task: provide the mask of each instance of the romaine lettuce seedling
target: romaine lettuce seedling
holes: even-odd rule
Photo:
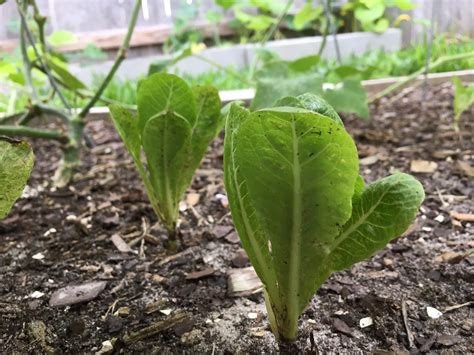
[[[111,105],[110,110],[115,126],[131,155],[141,177],[150,201],[157,215],[164,223],[172,238],[174,235],[179,214],[178,207],[179,202],[192,180],[193,176],[203,157],[209,144],[223,125],[220,113],[221,104],[217,90],[207,86],[198,86],[191,89],[185,81],[174,75],[168,74],[154,74],[141,82],[138,88],[137,95],[138,118],[121,106]],[[142,149],[147,163],[142,163]]]
[[[23,141],[0,136],[0,219],[5,218],[11,209],[16,200],[21,196],[29,177],[34,163],[34,155],[29,144]]]
[[[357,148],[336,112],[323,100],[313,95],[306,94],[298,97],[287,97],[276,103],[281,106],[250,112],[237,105],[233,105],[227,118],[225,142],[225,183],[233,219],[243,245],[263,285],[267,309],[272,330],[279,340],[290,340],[296,339],[298,318],[322,283],[334,272],[345,269],[356,263],[369,257],[404,232],[413,220],[424,197],[424,192],[420,183],[409,175],[397,173],[366,186],[359,175]]]

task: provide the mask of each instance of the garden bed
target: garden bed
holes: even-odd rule
[[[54,142],[35,142],[36,164],[29,187],[8,218],[0,223],[0,316],[0,348],[4,352],[28,352],[89,353],[100,350],[105,340],[127,353],[186,351],[193,353],[276,351],[277,346],[269,329],[261,293],[237,297],[229,296],[228,277],[231,270],[243,271],[249,265],[233,230],[229,211],[224,198],[222,163],[222,137],[216,139],[197,173],[181,213],[183,249],[171,257],[162,247],[164,235],[155,218],[129,156],[109,120],[91,120],[86,131],[97,145],[84,155],[84,163],[76,180],[69,189],[55,190],[47,186],[61,153]],[[361,155],[361,173],[368,183],[397,169],[406,172],[423,166],[429,173],[414,173],[424,186],[427,196],[417,219],[408,232],[370,260],[358,264],[350,270],[333,275],[321,288],[301,318],[298,349],[310,351],[405,351],[422,352],[446,350],[467,354],[472,348],[472,306],[473,260],[466,255],[473,247],[474,225],[451,213],[473,212],[472,168],[474,123],[469,112],[463,116],[460,135],[453,131],[453,90],[449,82],[431,88],[424,97],[423,90],[409,88],[370,107],[373,120],[363,121],[353,117],[345,117],[346,126],[356,141]],[[107,281],[105,288],[91,301],[64,307],[50,307],[49,300],[54,291],[65,286],[97,281]],[[135,240],[133,252],[121,253],[110,239],[116,233],[128,241]],[[433,307],[445,313],[436,320],[428,316],[426,307]],[[371,317],[373,325],[359,328],[359,319]]]
[[[366,32],[359,32],[338,34],[337,38],[341,57],[346,58],[352,55],[361,55],[370,50],[384,49],[388,52],[399,50],[401,46],[401,31],[397,29],[390,29],[381,34]],[[223,67],[229,67],[239,70],[249,67],[255,59],[257,51],[263,46],[256,44],[241,44],[224,47],[209,48],[199,53],[202,58],[211,60]],[[304,56],[315,55],[323,40],[323,36],[314,36],[270,41],[262,47],[278,55],[284,60],[294,60]],[[116,77],[122,79],[137,79],[148,71],[151,63],[168,60],[173,57],[166,54],[146,57],[131,58],[123,62],[117,72]],[[217,67],[199,58],[192,56],[179,61],[170,69],[181,74],[196,75],[208,72]],[[70,69],[77,77],[88,84],[92,82],[94,75],[107,72],[114,63],[110,61],[86,66],[71,65]],[[327,44],[322,54],[323,58],[336,59],[336,45],[332,36],[327,39]]]

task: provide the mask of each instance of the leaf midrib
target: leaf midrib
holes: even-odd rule
[[[344,232],[337,238],[336,243],[333,247],[333,251],[336,250],[339,245],[360,226],[365,223],[372,214],[375,211],[390,189],[390,187],[385,191],[383,192],[375,204],[372,204],[368,211],[362,214],[357,222],[353,224]],[[401,180],[399,180],[395,182],[397,183]],[[360,203],[363,203],[362,199]]]
[[[289,279],[287,294],[289,297],[289,315],[299,314],[300,282],[299,278],[301,258],[301,230],[302,216],[301,173],[301,168],[299,158],[299,141],[296,133],[295,120],[294,114],[292,117],[291,125],[292,131],[293,157],[293,197],[293,219],[290,243]]]

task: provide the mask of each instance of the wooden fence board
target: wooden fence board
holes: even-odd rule
[[[42,12],[49,17],[49,32],[60,29],[77,33],[96,32],[94,36],[104,31],[121,31],[125,30],[135,0],[37,0]],[[474,36],[474,0],[412,0],[419,6],[411,12],[413,19],[431,19],[431,13],[434,3],[436,7],[436,29],[438,33],[445,32]],[[196,3],[197,0],[142,0],[144,1],[137,28],[151,28],[172,26],[173,20],[177,12],[190,3]],[[15,20],[18,25],[18,15],[15,8],[15,1],[9,1],[0,7],[0,51],[11,47],[11,42],[5,45],[4,41],[17,38],[17,34],[14,30]],[[423,37],[425,31],[422,26],[411,23],[403,25],[404,31],[404,43],[406,44]],[[200,0],[197,22],[205,21],[206,11],[212,8],[220,10],[215,4],[213,0]],[[295,8],[301,6],[306,0],[295,0]],[[106,37],[111,33],[105,32]],[[321,0],[313,0],[317,2]]]

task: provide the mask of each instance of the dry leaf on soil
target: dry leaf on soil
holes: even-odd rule
[[[432,173],[437,170],[438,164],[435,162],[423,160],[413,160],[412,162],[411,160],[410,170],[411,172],[420,173]]]

